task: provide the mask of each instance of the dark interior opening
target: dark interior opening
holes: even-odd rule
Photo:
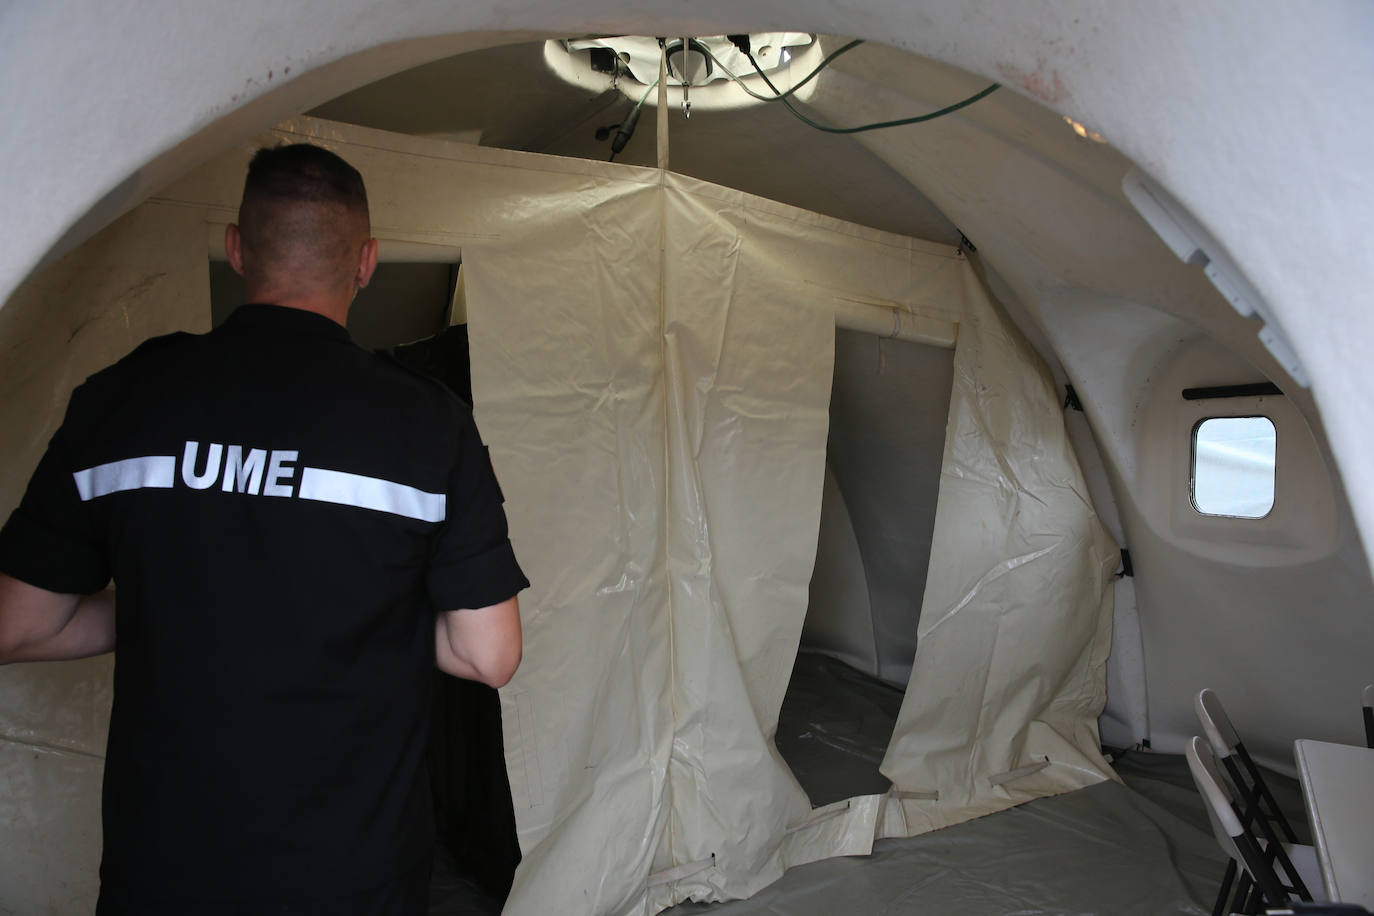
[[[781,710],[776,739],[778,750],[817,807],[852,796],[885,792],[891,784],[879,771],[910,674],[931,548],[953,374],[953,350],[838,329],[836,337],[826,475],[817,552],[800,650]]]

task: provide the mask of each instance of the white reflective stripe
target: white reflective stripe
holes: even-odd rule
[[[302,473],[298,493],[299,498],[377,510],[429,522],[439,522],[445,519],[447,496],[428,492],[402,484],[367,476],[310,467],[304,467]]]
[[[174,484],[176,465],[176,456],[147,456],[116,461],[75,472],[73,476],[82,501],[86,501],[115,492],[140,488],[171,488]]]

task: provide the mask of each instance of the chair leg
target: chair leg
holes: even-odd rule
[[[1258,913],[1260,905],[1263,901],[1263,896],[1258,886],[1252,883],[1248,872],[1242,871],[1237,883],[1236,894],[1232,904],[1232,911],[1249,916]]]
[[[1223,916],[1227,913],[1230,894],[1232,884],[1236,877],[1237,867],[1235,859],[1228,859],[1228,864],[1224,874],[1221,886],[1213,907],[1212,916]]]

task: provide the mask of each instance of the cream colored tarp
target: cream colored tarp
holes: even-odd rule
[[[990,301],[963,256],[945,247],[876,232],[660,171],[481,149],[301,119],[257,141],[313,139],[339,151],[365,174],[384,257],[464,260],[477,414],[508,501],[513,541],[534,586],[521,598],[528,641],[522,668],[502,694],[508,764],[524,856],[508,910],[514,913],[652,913],[676,901],[748,895],[804,860],[867,852],[876,836],[913,833],[1105,778],[1093,724],[1102,704],[1112,548],[1093,515],[1050,385],[1034,356]],[[804,619],[823,485],[834,324],[951,343],[958,327],[954,387],[932,558],[912,682],[884,767],[896,791],[813,810],[771,744]],[[109,231],[130,234],[118,274],[87,276],[90,314],[122,314],[129,327],[152,326],[172,314],[209,314],[209,291],[161,282],[168,258],[202,264],[234,212],[253,143],[213,161],[151,200]],[[90,262],[86,247],[27,289],[35,307],[14,311],[46,355],[61,353],[66,331],[39,320]],[[49,416],[70,385],[63,381],[15,393],[35,415]],[[16,759],[2,775],[34,781],[34,765]],[[34,737],[55,746],[66,740],[57,724]],[[98,798],[68,800],[95,818]],[[6,464],[24,464],[12,443]],[[72,379],[100,367],[74,365]]]
[[[478,418],[505,486],[518,549],[534,584],[526,599],[526,663],[504,695],[509,765],[525,857],[508,910],[650,913],[679,900],[748,896],[794,864],[834,855],[867,853],[876,836],[912,834],[1101,780],[1109,771],[1098,755],[1095,722],[1102,704],[1115,549],[1092,513],[1052,388],[1038,361],[987,297],[964,258],[945,248],[860,229],[668,173],[657,188],[578,202],[550,200],[526,233],[464,248]],[[893,327],[890,308],[959,326],[955,385],[923,624],[913,680],[884,770],[896,782],[893,795],[858,798],[814,812],[771,743],[804,619],[822,490],[835,315],[857,302]]]
[[[1102,710],[1106,662],[1111,642],[1113,574],[1119,560],[1117,548],[1093,512],[1079,467],[1066,435],[1056,389],[1030,348],[971,275],[955,358],[954,379],[932,549],[913,671],[893,738],[881,768],[899,791],[908,835],[952,824],[1027,800],[1096,782],[1107,769],[1098,749],[1097,718]]]

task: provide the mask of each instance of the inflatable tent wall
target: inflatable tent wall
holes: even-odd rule
[[[271,124],[428,59],[557,34],[703,34],[774,26],[859,35],[895,44],[819,81],[807,104],[833,120],[883,120],[1001,79],[1007,88],[927,134],[869,133],[865,147],[977,243],[979,251],[868,229],[672,172],[509,153],[301,119],[277,133],[316,137],[360,164],[372,187],[379,234],[411,259],[463,257],[478,415],[509,496],[516,545],[532,566],[527,664],[502,697],[508,764],[526,858],[510,908],[537,913],[581,895],[586,912],[651,912],[680,899],[747,895],[799,861],[866,851],[875,837],[919,832],[1111,776],[1097,751],[1099,711],[1104,738],[1176,751],[1193,729],[1189,699],[1199,686],[1218,687],[1275,762],[1295,736],[1357,741],[1354,705],[1374,642],[1364,533],[1374,524],[1374,497],[1359,471],[1373,428],[1361,390],[1372,319],[1360,309],[1374,266],[1361,256],[1369,218],[1369,124],[1371,18],[1355,3],[1298,11],[1233,3],[1179,17],[1175,9],[1101,11],[1086,4],[870,4],[846,21],[820,3],[798,3],[785,20],[749,5],[586,5],[577,10],[413,3],[403,7],[356,1],[281,12],[264,3],[167,15],[139,7],[114,23],[33,5],[8,10],[1,68],[30,92],[6,100],[9,211],[3,260],[0,494],[13,506],[74,384],[151,334],[209,326],[207,260],[233,208],[246,154]],[[829,386],[836,324],[953,346],[954,371],[931,555],[909,684],[884,768],[895,789],[813,811],[770,743],[802,628],[821,515]],[[0,766],[5,776],[0,905],[20,910],[88,908],[99,851],[97,807],[109,660],[0,670]],[[1205,416],[1268,415],[1278,439],[1275,510],[1257,523],[1197,515],[1189,498],[1191,430]],[[1271,380],[1284,394],[1217,407],[1179,397],[1184,388]],[[1061,114],[1109,137],[1116,151],[1068,135]],[[1136,577],[1113,583],[1118,545],[1131,548]],[[1061,411],[1062,381],[1073,383],[1086,412]],[[1269,48],[1287,66],[1265,67],[1246,48]]]

